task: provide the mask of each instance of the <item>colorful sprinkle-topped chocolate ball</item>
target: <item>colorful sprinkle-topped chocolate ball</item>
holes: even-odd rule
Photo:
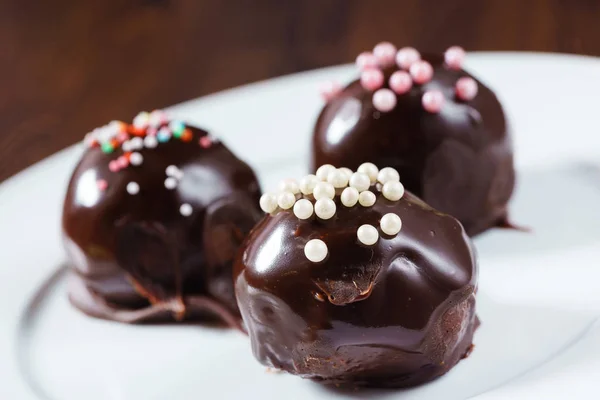
[[[214,315],[233,325],[240,325],[231,280],[232,259],[238,246],[261,215],[257,203],[260,196],[258,183],[253,171],[207,132],[171,118],[161,111],[139,113],[130,124],[113,122],[86,135],[85,143],[89,146],[72,175],[64,205],[63,224],[66,248],[74,271],[69,296],[75,306],[93,316],[127,322],[192,318]]]
[[[378,178],[371,165],[360,166],[368,160],[380,165],[389,165],[398,171],[406,188],[433,206],[458,218],[464,225],[469,234],[474,235],[496,225],[507,225],[507,205],[513,191],[515,178],[510,131],[502,107],[494,93],[480,81],[462,69],[467,56],[463,48],[454,46],[439,54],[423,54],[411,47],[400,47],[394,57],[396,63],[389,63],[389,52],[397,47],[385,41],[370,52],[362,53],[357,59],[357,79],[328,99],[316,123],[313,139],[312,171],[321,165],[334,165],[355,169],[368,175],[373,184]],[[389,184],[384,193],[394,199],[403,189]],[[359,204],[369,204],[372,199],[360,193]]]

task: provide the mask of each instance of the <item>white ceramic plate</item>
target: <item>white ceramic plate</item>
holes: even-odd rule
[[[63,256],[59,232],[60,207],[68,176],[82,149],[70,148],[30,168],[0,186],[0,399],[104,400],[131,399],[268,398],[309,399],[374,396],[393,399],[534,398],[598,398],[600,371],[600,238],[600,63],[599,59],[556,55],[497,53],[471,54],[467,66],[497,91],[505,105],[514,128],[519,181],[511,209],[515,222],[534,228],[531,234],[508,230],[495,230],[476,238],[480,262],[480,286],[478,309],[482,324],[475,337],[476,347],[472,355],[443,377],[419,388],[403,391],[340,392],[289,375],[268,373],[253,359],[247,339],[237,332],[198,326],[128,326],[88,318],[70,308],[65,295]],[[321,104],[316,91],[319,82],[327,78],[350,79],[355,70],[346,66],[305,73],[251,85],[197,100],[172,108],[181,117],[217,132],[236,153],[256,167],[265,188],[288,176],[305,173],[311,128]]]

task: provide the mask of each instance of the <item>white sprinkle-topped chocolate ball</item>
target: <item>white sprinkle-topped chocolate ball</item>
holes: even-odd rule
[[[333,217],[336,211],[336,206],[334,201],[328,198],[321,198],[315,202],[314,209],[315,214],[320,218],[325,220],[329,219]]]
[[[360,242],[364,244],[369,246],[375,244],[379,238],[379,234],[377,230],[374,226],[368,224],[364,224],[359,227],[357,231],[357,237]]]
[[[351,187],[355,188],[358,192],[362,192],[369,189],[371,182],[369,177],[366,173],[362,172],[357,172],[353,174],[352,175],[349,182],[349,183]]]
[[[346,187],[341,194],[340,198],[343,205],[347,207],[352,207],[357,203],[359,198],[359,194],[358,190],[354,187]]]
[[[284,191],[286,192],[281,192],[277,197],[277,203],[279,207],[285,210],[290,209],[294,204],[296,200],[295,195],[288,191]]]
[[[143,162],[143,157],[140,153],[136,152],[133,152],[130,156],[130,160],[131,165],[138,166],[142,164]]]
[[[273,194],[269,193],[264,193],[261,197],[259,201],[260,206],[262,210],[266,213],[270,213],[274,212],[277,208],[278,204],[277,198],[278,197]]]
[[[156,148],[158,144],[158,142],[155,136],[146,136],[144,139],[144,144],[146,148]]]
[[[132,195],[135,195],[139,193],[140,188],[138,183],[134,182],[129,182],[126,187],[127,192]]]
[[[318,239],[312,239],[305,244],[304,250],[305,256],[312,262],[321,262],[326,258],[328,253],[328,249],[326,245],[322,240]]]
[[[279,186],[279,190],[282,191],[288,191],[294,194],[294,195],[299,193],[300,191],[299,185],[297,181],[291,177],[280,182]]]
[[[140,137],[134,137],[129,141],[131,149],[132,150],[139,150],[143,148],[143,139]]]
[[[347,186],[348,184],[348,177],[347,177],[345,172],[338,169],[337,170],[331,171],[328,176],[327,178],[327,182],[329,182],[335,188],[343,188]]]
[[[178,183],[176,179],[173,177],[169,177],[165,179],[164,185],[167,189],[171,190],[176,188]]]
[[[191,205],[187,203],[185,203],[180,206],[180,214],[186,217],[190,216],[193,212],[193,209]]]
[[[313,212],[313,204],[309,200],[305,199],[300,199],[294,204],[293,211],[296,217],[302,220],[308,219],[312,216]]]
[[[322,181],[327,181],[328,176],[330,172],[335,171],[336,168],[333,165],[329,164],[324,164],[317,169],[316,174],[317,178]]]
[[[382,185],[389,181],[399,181],[400,179],[399,173],[393,168],[389,167],[385,167],[380,170],[377,177],[378,183],[379,181]]]
[[[392,201],[396,201],[403,197],[404,191],[404,186],[400,182],[396,181],[388,181],[383,185],[382,192],[385,198]]]
[[[379,171],[375,164],[368,162],[367,162],[360,165],[357,171],[360,172],[364,173],[369,177],[371,184],[374,184],[377,180],[378,173]]]
[[[316,175],[310,174],[304,177],[300,180],[299,187],[300,191],[305,195],[309,195],[314,193],[313,192],[315,187],[319,182],[319,180]]]
[[[340,168],[337,170],[344,172],[348,179],[349,180],[353,173],[353,172],[350,168],[344,167]]]
[[[402,225],[401,219],[397,214],[393,213],[387,213],[381,218],[380,223],[380,227],[383,232],[388,235],[395,235],[399,233],[401,229]]]
[[[364,207],[370,207],[374,205],[376,200],[376,196],[373,192],[366,190],[368,191],[364,191],[359,194],[359,198],[358,200],[360,205]]]
[[[318,182],[313,191],[313,195],[316,200],[323,199],[321,198],[326,198],[333,199],[335,195],[335,191],[334,186],[327,182]]]

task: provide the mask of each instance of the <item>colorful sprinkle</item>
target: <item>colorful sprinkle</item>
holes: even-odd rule
[[[102,179],[101,179],[97,181],[97,187],[100,191],[104,191],[106,190],[108,186],[108,182],[106,180]]]
[[[466,55],[465,51],[462,47],[458,46],[452,46],[446,50],[444,56],[445,62],[449,68],[456,70],[460,70],[461,69]]]
[[[406,93],[411,90],[412,84],[412,79],[409,73],[405,71],[395,71],[391,76],[389,80],[389,86],[396,94],[401,95]]]
[[[102,142],[101,148],[104,153],[109,154],[113,152],[114,150],[114,146],[109,142],[104,142],[103,144]]]
[[[144,143],[142,138],[140,137],[134,137],[129,141],[131,149],[132,150],[139,150],[143,148]]]
[[[148,136],[144,138],[144,144],[146,148],[156,148],[158,144],[158,141],[156,137],[154,136]]]
[[[377,58],[370,52],[364,52],[360,54],[359,54],[356,59],[356,64],[359,69],[359,70],[363,70],[367,68],[373,68],[377,67]]]
[[[143,162],[143,157],[140,153],[136,152],[132,152],[129,158],[129,162],[134,166],[138,166],[142,164]]]
[[[139,184],[138,184],[135,182],[129,182],[126,187],[127,192],[132,195],[135,195],[139,193],[140,189]]]
[[[459,99],[466,101],[470,101],[477,95],[478,91],[478,87],[477,83],[473,78],[469,77],[463,77],[457,80],[455,87],[456,94]]]
[[[433,75],[433,68],[429,62],[425,61],[417,61],[410,66],[409,70],[411,77],[412,75],[413,81],[417,84],[424,84],[428,82],[432,79]]]
[[[370,68],[363,70],[360,80],[362,87],[369,91],[373,91],[381,88],[384,82],[384,76],[381,70],[374,68]]]
[[[181,140],[184,142],[189,142],[193,139],[193,135],[191,130],[186,128],[181,135]]]
[[[193,209],[191,205],[187,203],[185,203],[180,206],[180,214],[183,216],[188,217],[192,215],[193,211]]]
[[[394,64],[397,51],[396,47],[392,43],[388,42],[381,42],[374,47],[373,54],[376,59],[378,64],[383,67],[390,66]]]
[[[144,111],[139,113],[138,114],[133,120],[133,126],[136,128],[140,129],[144,129],[148,126],[149,120],[149,113]]]
[[[411,47],[405,47],[400,49],[396,55],[396,64],[402,69],[408,70],[411,66],[413,64],[421,59],[420,53],[415,49]]]
[[[209,136],[205,135],[207,136],[202,136],[199,140],[199,144],[201,147],[206,149],[207,148],[211,147],[212,143],[212,142]]]
[[[164,143],[169,141],[171,137],[171,131],[170,129],[166,127],[161,127],[163,128],[160,128],[157,134],[157,138],[158,142]]]
[[[180,121],[174,120],[176,121],[171,121],[169,124],[169,128],[172,132],[174,137],[179,138],[183,134],[185,127],[185,125]]]
[[[124,156],[119,156],[116,161],[120,169],[126,168],[129,164],[129,162],[128,158]]]
[[[120,169],[118,162],[116,160],[112,160],[111,162],[110,160],[108,167],[109,165],[109,170],[112,172],[118,172]]]

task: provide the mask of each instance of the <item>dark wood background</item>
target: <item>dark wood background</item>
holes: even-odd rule
[[[112,119],[130,120],[137,111],[162,107],[227,88],[288,73],[352,61],[359,52],[386,38],[400,45],[412,45],[422,50],[440,51],[455,43],[472,50],[550,51],[600,56],[600,0],[414,0],[410,1],[344,0],[104,0],[100,1],[60,0],[48,1],[0,0],[0,181],[39,160],[81,139],[87,131]]]

